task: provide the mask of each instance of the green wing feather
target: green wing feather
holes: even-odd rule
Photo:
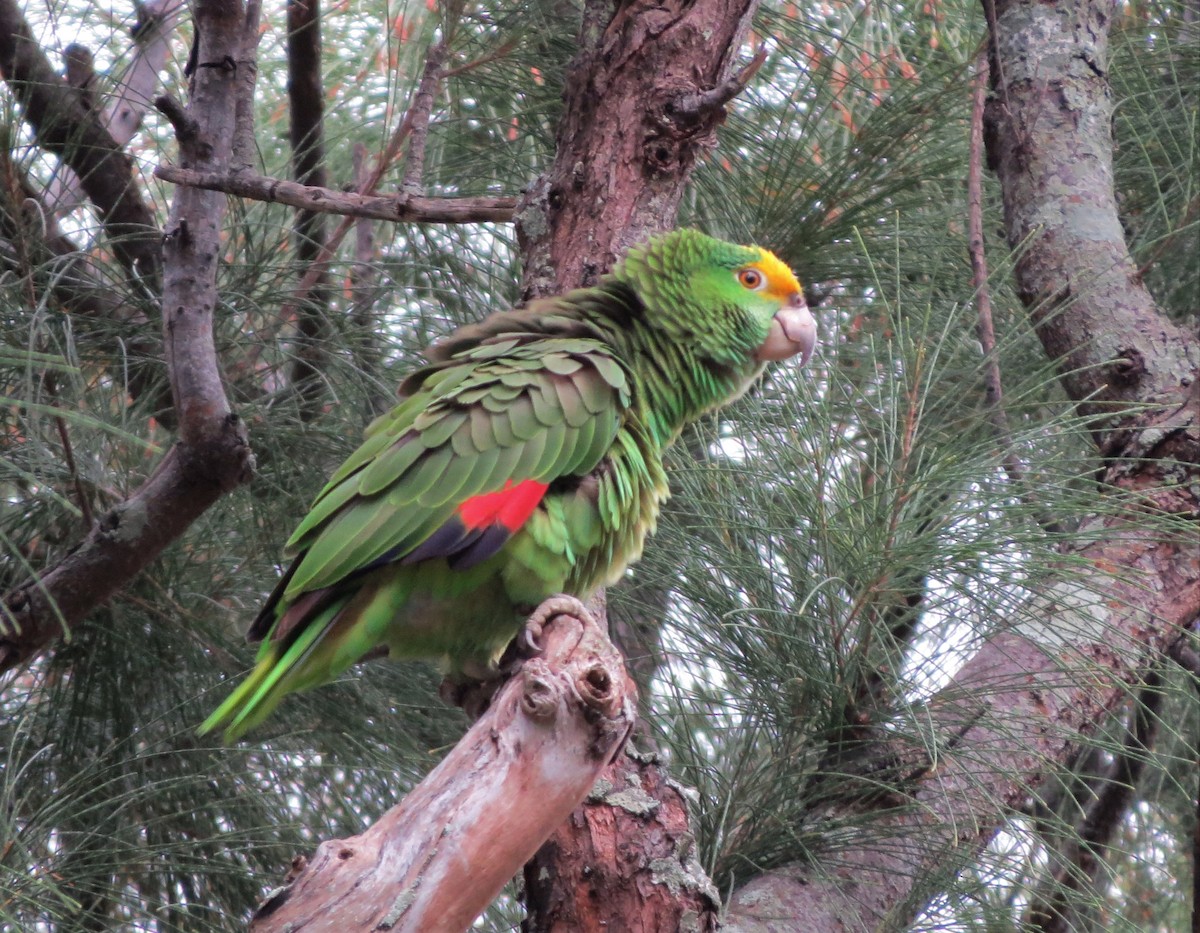
[[[402,384],[403,401],[368,427],[364,442],[332,476],[285,547],[296,560],[252,626],[251,636],[266,636],[255,670],[201,727],[201,733],[224,727],[226,740],[235,739],[267,716],[287,693],[330,680],[385,638],[400,593],[420,585],[420,563],[386,594],[358,592],[366,570],[385,565],[396,566],[454,516],[463,501],[530,479],[545,483],[590,472],[608,452],[630,402],[629,376],[607,346],[572,319],[556,330],[543,301],[525,310],[498,315],[474,328],[475,341],[469,327],[451,337],[453,353],[434,347],[434,362],[413,374]],[[463,581],[478,581],[480,574],[463,574]]]
[[[546,482],[593,469],[615,435],[629,398],[625,371],[602,344],[593,340],[551,341],[532,339],[515,345],[506,340],[505,354],[472,355],[439,365],[431,374],[449,369],[449,379],[428,380],[390,415],[319,494],[310,513],[287,542],[287,552],[299,556],[299,563],[283,595],[287,601],[305,592],[331,586],[383,557],[400,560],[447,520],[464,500],[530,479]],[[572,372],[560,374],[542,365],[548,342],[555,345],[560,356],[577,364]],[[582,418],[578,408],[586,407],[589,417]]]

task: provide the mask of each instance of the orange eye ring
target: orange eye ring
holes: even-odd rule
[[[740,284],[746,288],[755,291],[760,291],[767,285],[767,277],[759,270],[753,267],[746,267],[737,271],[736,275]]]

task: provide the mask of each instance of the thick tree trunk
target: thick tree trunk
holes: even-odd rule
[[[731,74],[731,65],[757,6],[757,0],[700,0],[696,2],[639,0],[624,5],[592,0],[585,5],[579,52],[568,69],[564,112],[558,129],[556,158],[550,170],[531,186],[516,217],[524,262],[526,296],[545,294],[594,282],[628,246],[673,227],[680,200],[698,156],[715,143],[714,131],[724,117],[724,105],[742,86],[738,76]]]
[[[672,227],[690,173],[704,149],[712,146],[725,106],[755,67],[731,74],[734,59],[758,0],[700,0],[617,4],[593,0],[585,6],[579,52],[568,70],[564,112],[558,129],[556,158],[550,170],[530,188],[515,217],[524,260],[526,297],[593,283],[628,246]],[[553,834],[526,869],[527,931],[706,930],[714,926],[719,902],[694,858],[686,802],[655,762],[626,755],[609,767],[587,803]]]
[[[1142,287],[1124,242],[1113,191],[1110,91],[1106,74],[1109,7],[1100,0],[1043,2],[1008,0],[988,12],[992,30],[992,92],[987,119],[989,158],[1002,183],[1009,243],[1026,248],[1016,270],[1017,282],[1048,355],[1059,362],[1063,386],[1088,414],[1108,416],[1095,435],[1109,459],[1103,482],[1117,495],[1137,493],[1139,505],[1089,522],[1067,552],[1075,566],[1094,567],[1091,579],[1050,585],[1009,631],[990,640],[929,707],[941,750],[936,767],[913,786],[913,806],[863,819],[855,842],[839,855],[837,867],[822,874],[805,865],[760,876],[735,893],[725,929],[741,931],[837,931],[903,925],[936,891],[937,877],[969,863],[1015,810],[1024,809],[1052,768],[1066,766],[1084,737],[1139,684],[1148,658],[1162,657],[1200,615],[1200,551],[1195,547],[1200,491],[1200,342],[1165,318]],[[1174,534],[1161,523],[1148,535],[1144,514],[1174,517]]]

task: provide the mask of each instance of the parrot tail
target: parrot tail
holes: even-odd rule
[[[255,668],[237,688],[198,728],[198,734],[202,736],[223,727],[225,743],[233,743],[268,717],[286,695],[325,682],[330,677],[318,673],[305,663],[331,628],[331,623],[344,606],[344,600],[329,606],[301,630],[294,639],[264,643]]]

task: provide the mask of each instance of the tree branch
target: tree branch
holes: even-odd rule
[[[133,163],[103,126],[97,113],[87,108],[79,92],[57,74],[39,48],[14,0],[0,0],[0,71],[22,106],[24,119],[33,128],[37,145],[59,156],[81,181],[84,191],[96,207],[116,255],[123,265],[146,281],[151,291],[157,291],[160,272],[160,237],[152,212],[141,196],[133,176]]]
[[[287,23],[288,95],[293,172],[299,184],[322,187],[326,184],[323,129],[324,99],[321,70],[320,0],[287,0]],[[327,319],[329,302],[327,265],[322,264],[315,269],[318,275],[309,292],[309,300],[298,309],[297,336],[289,374],[292,387],[298,394],[302,419],[310,420],[319,413],[320,377],[329,330]],[[298,211],[294,231],[297,268],[308,272],[323,251],[327,235],[324,215],[306,208]]]
[[[405,119],[410,129],[408,151],[403,178],[400,188],[402,192],[417,195],[423,191],[423,181],[425,158],[429,127],[436,92],[443,75],[442,69],[447,53],[447,38],[443,38],[428,49],[421,78]],[[461,3],[451,2],[445,14],[449,29],[455,27],[457,18],[461,13]]]
[[[558,599],[541,607],[548,620],[540,629],[540,653],[505,684],[488,709],[450,753],[402,802],[358,837],[324,842],[288,885],[270,896],[258,910],[250,928],[257,933],[298,929],[313,931],[389,930],[416,933],[459,933],[468,927],[541,844],[593,788],[600,772],[620,749],[634,722],[635,698],[620,657],[594,619],[577,602]]]
[[[1000,0],[995,4],[990,59],[991,96],[985,108],[985,140],[990,163],[1002,183],[1007,234],[1011,248],[1021,248],[1014,271],[1018,292],[1030,313],[1048,358],[1058,362],[1063,387],[1085,414],[1111,414],[1128,420],[1143,403],[1176,404],[1200,368],[1200,346],[1194,336],[1164,319],[1143,287],[1125,242],[1113,192],[1112,148],[1112,101],[1107,79],[1110,8],[1096,0],[1071,4]]]
[[[163,69],[171,52],[172,26],[183,0],[149,0],[144,3],[135,3],[136,21],[131,33],[135,51],[131,61],[118,77],[112,92],[102,101],[97,101],[100,124],[107,130],[116,145],[123,148],[132,140],[150,106]],[[68,213],[83,204],[85,195],[78,176],[67,168],[55,175],[46,193],[45,203],[57,216]],[[90,52],[80,46],[70,46],[65,51],[68,84],[79,87],[71,75],[82,65],[90,69]],[[94,95],[94,74],[87,90]],[[88,54],[86,62],[81,59],[84,52]]]
[[[444,223],[460,224],[488,222],[504,223],[512,221],[515,199],[506,197],[437,198],[400,194],[393,196],[375,196],[311,186],[243,171],[231,172],[203,172],[162,164],[154,170],[156,177],[180,185],[186,185],[271,203],[279,203],[310,211],[397,222]]]
[[[179,418],[179,440],[133,497],[102,516],[85,540],[59,564],[7,594],[0,608],[0,673],[22,663],[69,629],[146,567],[220,496],[248,479],[253,465],[242,422],[231,411],[223,391],[211,330],[217,301],[216,278],[225,201],[220,196],[190,188],[180,189],[170,212],[164,252],[163,302],[164,340],[175,408]],[[201,0],[195,7],[200,63],[218,63],[218,67],[201,67],[194,77],[189,111],[198,129],[198,138],[180,147],[184,160],[208,170],[224,170],[230,158],[236,107],[244,89],[238,72],[253,68],[259,8],[255,2],[246,8],[234,0]]]

